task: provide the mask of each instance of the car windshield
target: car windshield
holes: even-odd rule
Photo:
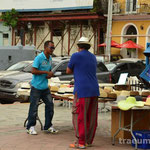
[[[22,70],[30,64],[30,62],[24,62],[26,61],[22,62],[24,61],[20,62],[19,62],[13,65],[6,69],[6,70],[11,71],[21,71]]]
[[[21,71],[25,72],[31,72],[32,67],[32,63],[26,67]],[[60,62],[55,61],[52,61],[52,68],[53,68]]]
[[[117,63],[106,63],[105,65],[109,71],[111,71],[116,67]]]
[[[52,68],[54,68],[58,63],[59,65],[59,61],[52,61]]]

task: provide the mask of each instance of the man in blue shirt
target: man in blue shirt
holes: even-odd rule
[[[95,55],[94,55],[87,50],[91,48],[88,38],[84,37],[81,37],[77,45],[78,45],[78,52],[77,52],[72,55],[66,71],[66,73],[70,74],[73,73],[74,75],[74,79],[75,83],[74,88],[74,98],[72,110],[73,118],[73,123],[77,139],[77,143],[70,144],[70,147],[74,148],[76,147],[82,149],[92,144],[94,138],[97,125],[98,108],[98,104],[99,88],[97,79],[96,74],[97,63]]]
[[[54,112],[54,107],[52,98],[48,85],[48,78],[50,78],[53,76],[53,72],[51,72],[52,59],[51,56],[52,53],[55,48],[54,47],[54,43],[51,41],[46,41],[44,44],[44,52],[35,57],[34,62],[32,66],[32,73],[33,75],[31,83],[30,102],[30,104],[28,116],[27,133],[28,133],[32,135],[36,135],[37,133],[34,126],[36,125],[36,120],[38,108],[38,103],[41,98],[45,104],[45,123],[44,130],[48,131],[47,132],[55,133],[58,131],[53,127],[52,122],[52,120]]]

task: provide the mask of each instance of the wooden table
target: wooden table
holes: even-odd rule
[[[98,100],[99,101],[97,102],[104,103],[104,105],[101,109],[101,110],[105,109],[108,109],[106,107],[106,103],[109,102],[116,101],[116,98],[103,97],[99,97]],[[72,98],[67,97],[63,96],[63,93],[62,95],[58,95],[52,94],[52,97],[55,99],[64,100],[62,101],[67,101],[69,105],[69,109],[71,106],[70,105],[73,100]],[[107,111],[108,111],[109,110],[107,110]]]
[[[115,138],[127,139],[131,139],[131,134],[135,142],[135,149],[137,149],[137,141],[134,135],[133,134],[133,130],[144,130],[149,129],[150,121],[150,108],[149,106],[145,106],[141,108],[137,107],[133,107],[133,108],[127,111],[120,110],[117,106],[112,106],[111,123],[111,134],[113,139],[112,143],[114,146],[115,142]],[[127,131],[129,132],[124,132]]]
[[[71,108],[71,102],[74,100],[71,98],[63,96],[63,93],[61,97],[61,95],[58,95],[52,94],[52,97],[55,99],[63,100],[63,106],[65,106],[66,105],[67,107],[67,104],[64,104],[68,102],[68,107]]]

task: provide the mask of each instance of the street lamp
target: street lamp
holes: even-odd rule
[[[30,37],[30,41],[29,39],[31,46],[32,44],[32,26],[31,22],[28,22],[27,26],[29,30]]]
[[[31,22],[28,22],[27,26],[29,30],[33,27],[32,26]]]

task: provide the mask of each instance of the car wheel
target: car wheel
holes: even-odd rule
[[[31,97],[27,96],[24,96],[23,96],[21,101],[20,99],[20,103],[28,103],[29,102],[29,98]]]
[[[3,104],[11,104],[15,102],[11,102],[6,100],[0,100],[0,103]]]

